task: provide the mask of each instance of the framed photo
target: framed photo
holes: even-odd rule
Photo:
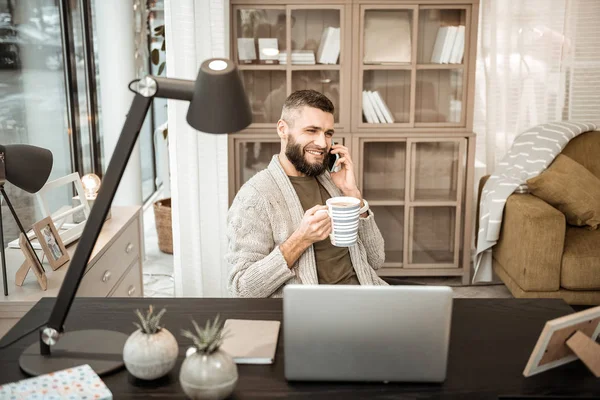
[[[47,217],[33,225],[33,229],[44,253],[45,254],[52,269],[55,270],[69,261],[70,257],[53,222],[51,217]]]
[[[59,231],[60,238],[65,245],[68,245],[80,238],[90,213],[90,206],[87,200],[79,173],[76,172],[46,183],[36,194],[36,195],[43,217],[51,217],[55,226]],[[57,190],[62,190],[65,186],[70,187],[75,186],[78,199],[78,205],[68,204],[64,204],[55,210],[51,210],[49,200]],[[14,240],[9,243],[9,248],[20,248],[18,240]],[[43,250],[37,241],[32,244],[35,250]],[[28,236],[31,241],[35,238],[35,232],[28,232]],[[83,212],[83,217],[78,216]]]
[[[582,353],[576,348],[577,344],[571,343],[571,340],[576,337],[582,338],[586,341],[591,342],[595,342],[600,333],[600,307],[595,307],[583,311],[565,316],[549,321],[545,324],[523,373],[525,378],[565,364],[581,358],[584,363],[591,369],[588,360],[589,349],[595,346],[584,347]],[[591,355],[591,359],[600,358],[595,355]],[[579,356],[575,354],[577,352]]]
[[[238,62],[241,64],[253,64],[256,59],[256,49],[255,42],[254,38],[237,38]]]
[[[15,277],[15,284],[18,286],[22,286],[30,269],[32,269],[42,290],[47,290],[47,278],[43,266],[39,263],[37,258],[34,254],[35,250],[31,247],[23,234],[21,232],[19,239],[20,248],[25,257],[25,260],[17,271]]]

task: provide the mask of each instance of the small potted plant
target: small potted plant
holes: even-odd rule
[[[131,374],[137,378],[145,380],[151,380],[159,378],[167,374],[174,367],[178,354],[178,345],[174,336],[165,328],[160,325],[160,320],[166,311],[163,307],[161,311],[154,315],[153,307],[151,304],[145,316],[138,310],[135,312],[140,322],[133,322],[139,328],[129,336],[124,346],[123,353],[123,357],[126,368]]]
[[[195,332],[183,330],[182,335],[193,341],[193,347],[184,361],[180,373],[180,383],[187,396],[193,399],[212,399],[217,400],[226,398],[231,394],[238,380],[237,366],[230,355],[219,349],[226,335],[218,315],[213,322],[207,321],[204,329],[200,328],[196,322],[192,320]]]

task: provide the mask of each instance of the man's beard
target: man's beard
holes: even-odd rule
[[[297,171],[307,176],[314,177],[321,175],[326,169],[330,155],[325,149],[324,152],[323,162],[318,162],[312,163],[307,160],[302,147],[291,137],[290,137],[285,150],[285,154],[288,160],[290,161]]]

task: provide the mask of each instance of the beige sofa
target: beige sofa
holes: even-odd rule
[[[500,238],[493,250],[493,269],[516,298],[561,298],[570,304],[593,305],[600,304],[600,229],[591,231],[581,227],[569,226],[566,222],[564,214],[540,199],[530,194],[513,194],[508,199],[504,213]],[[570,141],[562,153],[576,161],[600,179],[600,131],[586,132]],[[479,181],[479,197],[488,176]]]

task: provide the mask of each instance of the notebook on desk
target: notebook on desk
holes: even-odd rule
[[[272,364],[274,361],[278,339],[281,321],[240,320],[242,319],[229,319],[225,321],[224,330],[226,333],[226,337],[221,347],[221,349],[230,354],[237,364]]]
[[[0,399],[6,399],[25,400],[36,399],[51,400],[68,399],[79,400],[83,399],[112,400],[113,396],[111,392],[100,378],[92,369],[89,365],[86,364],[40,376],[26,379],[16,382],[0,385]]]

